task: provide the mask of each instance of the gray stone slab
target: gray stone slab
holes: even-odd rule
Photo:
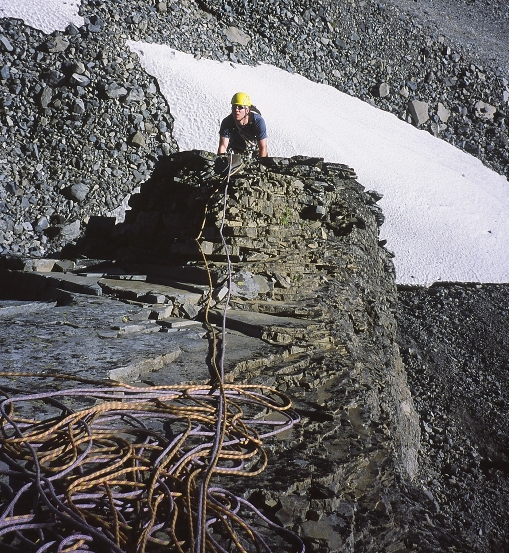
[[[204,284],[193,284],[166,278],[151,276],[147,276],[147,281],[155,284],[159,284],[182,290],[199,294],[205,293],[209,291],[209,286]]]
[[[149,319],[149,320],[137,323],[136,322],[130,323],[124,323],[112,325],[112,330],[117,331],[117,336],[118,336],[136,333],[144,333],[159,332],[160,328],[155,324],[155,320]]]
[[[269,314],[248,311],[232,310],[227,310],[226,317],[226,328],[235,329],[249,336],[261,338],[265,330],[269,327],[276,326],[280,328],[293,329],[310,329],[314,327],[318,328],[319,323],[310,320],[287,317],[274,316]],[[216,324],[220,324],[223,317],[223,312],[218,310],[210,310],[209,319]]]
[[[153,385],[159,385],[170,382],[176,384],[192,381],[200,381],[197,375],[202,374],[203,378],[202,382],[208,382],[213,372],[210,366],[210,359],[211,343],[209,339],[204,339],[203,331],[199,334],[192,328],[169,329],[170,337],[183,333],[189,335],[188,339],[180,344],[182,353],[173,363],[166,365],[160,370],[146,375],[144,381]],[[252,365],[257,367],[269,365],[282,357],[279,348],[275,348],[260,339],[248,336],[235,331],[227,331],[225,343],[223,364],[226,382],[238,382],[247,376],[248,370]],[[221,347],[221,329],[218,328],[216,346],[218,367],[220,363]],[[175,375],[182,375],[186,377],[182,382],[175,379]]]
[[[119,297],[130,299],[138,299],[143,298],[149,295],[155,295],[160,294],[165,296],[172,301],[177,301],[182,304],[196,305],[202,299],[202,294],[176,288],[169,286],[147,282],[139,281],[130,281],[102,278],[98,282],[105,293],[116,295]]]
[[[202,322],[188,319],[184,319],[175,317],[166,317],[168,318],[161,319],[157,321],[157,324],[164,327],[173,328],[196,327],[200,327],[204,326]]]
[[[25,305],[31,306],[26,312],[14,311],[0,327],[0,342],[6,345],[0,351],[0,370],[5,373],[26,373],[27,376],[0,376],[0,386],[14,386],[27,390],[51,390],[85,385],[58,378],[63,375],[99,380],[118,380],[138,385],[168,385],[209,381],[213,372],[210,366],[211,341],[203,323],[174,317],[161,321],[147,320],[148,310],[140,306],[114,300],[105,296],[74,295],[71,304],[62,306],[40,302],[16,302],[15,308]],[[244,335],[234,330],[227,330],[223,362],[228,380],[240,378],[252,359],[271,359],[280,351],[258,338]],[[216,350],[219,356],[221,345],[221,329],[217,328]]]
[[[164,354],[138,361],[110,370],[108,375],[110,379],[121,381],[136,381],[143,377],[149,373],[161,370],[165,365],[172,362],[180,356],[182,352],[179,347],[175,347],[172,350]]]
[[[30,272],[6,270],[0,273],[0,292],[5,298],[14,299],[44,300],[55,299],[57,289],[64,290],[70,292],[98,296],[102,295],[102,289],[97,283],[98,278],[92,277],[86,277],[75,275],[71,273],[52,273]]]
[[[162,328],[149,320],[145,324],[132,321],[143,308],[106,298],[77,295],[69,306],[58,306],[39,312],[24,313],[8,319],[9,323],[0,325],[0,342],[6,345],[0,350],[0,367],[3,372],[21,372],[36,375],[43,373],[66,374],[100,380],[118,376],[136,381],[142,379],[145,374],[169,364],[175,357],[175,352],[198,347],[203,363],[185,363],[183,371],[177,366],[164,374],[170,382],[203,381],[210,377],[204,361],[208,353],[209,345],[201,328],[198,333],[192,330],[169,333],[158,331]],[[27,379],[30,386],[53,388],[59,384],[49,379]],[[13,380],[0,377],[0,385]],[[14,379],[17,382],[26,382],[26,377]]]
[[[146,281],[148,276],[139,274],[140,275],[129,275],[125,274],[127,275],[119,275],[115,278],[117,278],[120,280],[137,281]]]
[[[46,279],[50,286],[59,289],[82,294],[101,296],[103,291],[96,281],[98,281],[97,277],[82,277],[69,273],[35,273],[39,276]]]
[[[56,302],[36,302],[14,301],[0,301],[0,318],[17,316],[30,313],[34,313],[46,310],[55,307]]]

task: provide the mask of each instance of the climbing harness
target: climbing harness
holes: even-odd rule
[[[246,145],[245,152],[242,153],[250,158],[254,156],[257,150],[257,140],[252,138],[251,136],[246,133],[245,127],[241,126],[237,121],[234,121],[239,134],[244,141]],[[250,112],[248,115],[248,123],[246,126],[252,123],[251,114],[254,113],[261,115],[261,113],[256,106],[250,105]]]
[[[240,136],[244,141],[246,146],[245,153],[248,157],[252,157],[257,148],[257,144],[256,140],[254,140],[246,133],[244,128],[235,121],[235,124]]]

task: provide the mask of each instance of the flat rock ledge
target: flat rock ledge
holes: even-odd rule
[[[151,177],[132,198],[123,224],[104,218],[91,218],[85,235],[66,249],[58,259],[3,258],[0,274],[2,301],[0,311],[2,342],[0,361],[5,371],[24,371],[35,375],[16,379],[16,385],[44,389],[63,385],[45,374],[66,373],[100,379],[108,378],[146,386],[210,380],[207,358],[210,343],[205,316],[212,326],[226,326],[226,381],[260,383],[277,388],[291,398],[302,421],[289,432],[268,443],[269,467],[256,478],[227,483],[272,519],[302,536],[308,552],[449,551],[455,540],[430,521],[437,515],[434,501],[417,484],[420,427],[395,339],[397,298],[391,254],[379,240],[379,226],[383,221],[377,192],[365,190],[350,167],[303,156],[246,160],[243,169],[229,178],[223,173],[224,159],[209,152],[187,150],[160,160]],[[12,384],[12,378],[0,377],[0,385]]]

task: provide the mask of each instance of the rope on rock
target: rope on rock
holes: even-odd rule
[[[222,393],[208,385],[138,388],[123,384],[108,386],[103,382],[92,382],[94,386],[30,394],[10,393],[3,386],[0,407],[0,541],[2,551],[91,551],[111,553],[162,551],[167,546],[172,551],[187,552],[196,548],[201,494],[197,481],[206,474],[251,477],[263,471],[268,461],[262,447],[262,439],[288,429],[298,420],[287,397],[267,387],[224,385]],[[270,551],[257,531],[241,519],[239,512],[242,506],[257,512],[248,502],[219,487],[206,488],[203,551],[246,551],[238,536],[253,541],[257,550]],[[225,401],[224,424],[221,428],[222,442],[216,454],[213,470],[209,470],[216,435],[218,404],[222,394]],[[65,404],[68,400],[94,402],[93,406],[75,411]],[[278,422],[264,420],[262,413],[281,412],[285,420]],[[31,414],[41,410],[41,402],[54,413],[43,420]],[[29,373],[1,373],[0,376],[34,376]],[[218,543],[237,543],[239,547],[226,549]],[[60,375],[56,377],[74,380],[72,376]]]
[[[65,375],[21,373],[0,373],[0,377],[40,377],[74,381],[82,386],[33,394],[7,386],[0,386],[0,517],[0,544],[2,552],[68,553],[72,552],[127,553],[177,552],[182,553],[273,552],[265,536],[281,536],[277,549],[305,552],[299,537],[271,521],[246,499],[220,487],[210,485],[214,476],[252,477],[261,473],[268,463],[262,440],[291,428],[299,419],[286,395],[266,386],[224,384],[224,365],[226,338],[226,318],[231,286],[231,264],[223,232],[232,162],[231,153],[223,200],[223,214],[220,232],[227,259],[228,273],[228,293],[223,313],[221,351],[217,353],[218,332],[208,321],[212,282],[205,257],[202,253],[209,276],[210,292],[205,317],[213,342],[212,362],[215,378],[206,385],[155,386],[144,388]],[[265,420],[265,414],[280,412],[280,421]],[[33,415],[47,411],[46,419]],[[89,405],[75,410],[71,405]]]
[[[218,366],[217,359],[217,335],[208,319],[212,289],[211,282],[209,288],[209,300],[206,307],[205,316],[206,323],[212,332],[214,347],[213,361],[212,365],[215,371],[215,378],[218,384],[218,399],[215,430],[213,446],[208,467],[206,469],[200,487],[197,526],[197,537],[195,545],[195,553],[205,553],[205,543],[207,507],[207,497],[210,480],[219,460],[219,454],[226,435],[226,398],[224,386],[224,361],[226,342],[226,313],[229,301],[231,288],[231,265],[228,248],[223,233],[228,195],[228,188],[232,166],[232,154],[230,152],[227,176],[225,180],[225,188],[223,194],[223,204],[222,219],[220,229],[220,235],[227,260],[228,282],[228,291],[222,317],[222,334],[221,349]],[[200,244],[197,240],[201,252],[206,264],[206,259]],[[210,282],[210,272],[207,266]],[[204,222],[207,217],[204,213]]]

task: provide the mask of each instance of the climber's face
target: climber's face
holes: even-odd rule
[[[247,106],[237,105],[232,105],[232,113],[236,121],[240,122],[241,121],[246,117],[249,112],[248,111],[249,108],[245,107]]]

